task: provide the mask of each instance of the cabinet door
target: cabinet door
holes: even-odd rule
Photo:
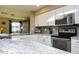
[[[64,9],[63,12],[66,13],[67,11],[67,13],[75,9],[75,6],[73,5],[67,5],[69,6],[64,6],[63,9]]]
[[[78,54],[79,54],[79,47],[73,46],[71,48],[71,53]]]
[[[35,26],[40,26],[40,25],[39,22],[40,24],[40,20],[39,16],[35,16]]]
[[[39,17],[35,16],[35,26],[39,26],[39,20],[36,19]]]
[[[48,11],[47,22],[48,26],[52,26],[55,25],[55,14],[54,10],[49,12]]]
[[[72,39],[71,42],[71,53],[79,54],[79,41],[76,37],[75,39]]]
[[[71,42],[72,45],[75,45],[79,47],[79,40],[77,40],[77,37],[76,39],[72,39]]]
[[[55,19],[58,19],[64,16],[62,15],[64,11],[64,8],[63,7],[61,7],[55,10],[54,12],[55,12]],[[62,16],[61,16],[62,15]]]
[[[79,6],[75,6],[76,11],[77,10],[75,14],[75,24],[79,24]]]
[[[38,14],[35,18],[35,25],[38,26],[45,26],[46,24],[46,18],[44,17],[47,17],[43,14],[39,15]]]
[[[50,21],[49,22],[50,18],[51,20],[54,14],[54,12],[52,11],[47,12],[36,16],[35,17],[35,25],[38,26],[44,26],[55,25],[55,21]]]

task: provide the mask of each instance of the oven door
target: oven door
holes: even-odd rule
[[[70,40],[66,39],[61,39],[63,38],[59,39],[53,39],[53,47],[66,51],[70,52],[71,50],[70,44]]]

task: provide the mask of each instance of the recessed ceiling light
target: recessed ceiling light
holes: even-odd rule
[[[11,14],[11,16],[14,16],[14,14]]]
[[[1,14],[7,14],[7,12],[1,12]]]

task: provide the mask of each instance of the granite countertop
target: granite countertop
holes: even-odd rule
[[[30,34],[33,35],[40,35],[51,36],[51,34]]]
[[[70,54],[70,53],[56,48],[47,46],[40,43],[38,43],[32,40],[25,39],[17,40],[7,39],[3,39],[1,40],[0,41],[0,54]]]

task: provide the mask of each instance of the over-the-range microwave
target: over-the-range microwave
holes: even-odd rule
[[[74,13],[67,15],[64,17],[60,19],[55,19],[55,25],[73,25],[75,22],[75,17]]]

